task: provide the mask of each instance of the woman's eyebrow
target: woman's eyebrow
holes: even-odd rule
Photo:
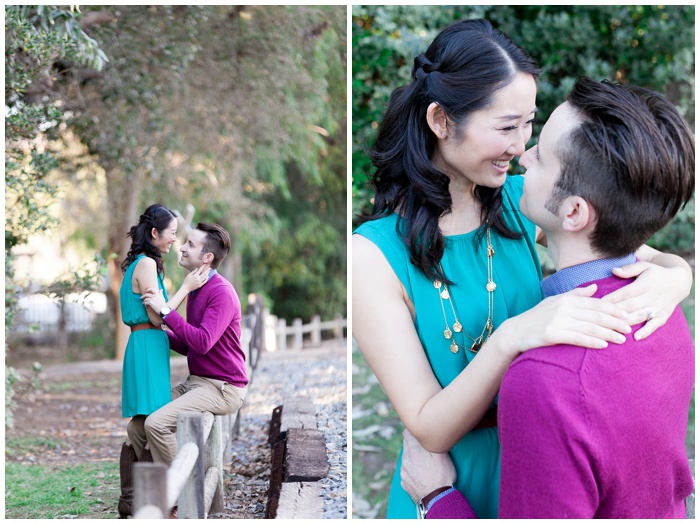
[[[510,115],[503,116],[501,117],[497,117],[498,120],[510,120],[522,118],[522,115],[516,114],[518,115],[512,114]],[[536,107],[528,114],[536,114],[539,109]]]

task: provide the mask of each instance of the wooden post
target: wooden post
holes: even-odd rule
[[[278,346],[278,350],[282,351],[286,351],[286,337],[287,333],[286,324],[286,320],[281,317],[278,321],[277,330]]]
[[[319,315],[313,315],[311,323],[311,343],[312,347],[317,347],[321,345],[321,320]]]
[[[215,416],[213,424],[207,440],[206,449],[204,453],[205,459],[205,469],[208,475],[212,468],[217,469],[213,489],[213,493],[211,501],[211,508],[208,507],[206,493],[205,496],[205,511],[212,513],[220,513],[224,511],[223,498],[223,454],[225,449],[222,440],[221,416]]]
[[[339,343],[342,342],[343,338],[343,319],[342,315],[338,315],[336,318],[337,326],[335,332],[336,330],[336,337]]]
[[[220,426],[221,424],[222,445],[224,452],[230,449],[231,443],[234,436],[232,430],[235,418],[235,415],[230,414],[228,415],[223,415],[218,417],[221,419]],[[222,457],[222,461],[225,462],[225,461]]]
[[[167,499],[169,508],[178,505],[178,498],[188,480],[199,455],[199,450],[195,444],[191,442],[185,444],[179,449],[175,458],[168,469],[167,478]]]
[[[293,320],[294,349],[302,349],[303,345],[302,321],[299,317]]]
[[[257,364],[257,360],[261,351],[265,348],[264,337],[264,301],[262,296],[251,293],[248,297],[248,305],[246,313],[252,316],[254,320],[250,326],[252,330],[251,351],[251,364],[254,369]]]
[[[133,464],[134,482],[134,517],[137,517],[141,509],[156,507],[161,511],[161,519],[163,515],[169,515],[170,509],[167,502],[167,465],[160,463],[145,463],[137,462]],[[152,514],[152,509],[146,509],[146,514]]]
[[[241,336],[240,340],[242,352],[244,353],[244,357],[246,373],[246,376],[250,378],[252,374],[252,368],[251,354],[255,350],[251,347],[252,335],[253,331],[248,325],[253,318],[249,315],[244,315],[241,330]]]
[[[190,477],[183,488],[179,498],[178,518],[203,519],[207,516],[204,501],[205,461],[203,458],[204,442],[204,422],[202,413],[181,412],[178,416],[176,436],[179,450],[185,444],[191,442],[195,444],[200,451]]]

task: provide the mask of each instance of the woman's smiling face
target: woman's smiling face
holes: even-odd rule
[[[161,231],[153,228],[152,233],[152,244],[162,253],[168,253],[171,247],[177,240],[177,219],[173,218],[169,225]]]
[[[536,81],[530,74],[517,73],[512,82],[498,90],[489,106],[472,114],[461,130],[450,127],[446,138],[439,137],[435,160],[435,165],[449,176],[452,182],[458,182],[461,186],[463,181],[476,185],[495,188],[503,185],[511,160],[523,153],[532,133],[532,122],[537,109],[535,104],[536,96]]]

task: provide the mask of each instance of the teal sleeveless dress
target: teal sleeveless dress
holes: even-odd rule
[[[415,327],[431,366],[439,383],[445,388],[473,359],[475,354],[462,349],[455,355],[449,350],[450,342],[443,337],[445,322],[438,292],[431,281],[421,271],[411,264],[408,250],[397,234],[397,226],[401,227],[402,221],[396,213],[384,218],[365,223],[354,232],[367,238],[379,247],[403,285],[416,310]],[[541,268],[535,247],[535,225],[519,212],[519,202],[522,192],[523,180],[521,176],[508,176],[504,185],[503,198],[503,215],[510,229],[523,233],[522,239],[514,240],[504,238],[492,231],[491,238],[495,253],[493,259],[493,276],[497,286],[494,292],[494,324],[496,328],[506,319],[526,311],[538,303],[542,297],[540,288]],[[457,285],[449,286],[453,302],[465,332],[475,338],[480,334],[488,315],[486,238],[482,239],[475,249],[474,232],[446,237],[442,265],[447,277]],[[465,435],[449,452],[457,470],[456,487],[465,495],[479,518],[497,518],[500,471],[500,447],[496,426],[473,431]],[[399,457],[389,496],[387,518],[417,518],[416,506],[400,484],[401,455]],[[447,301],[445,307],[448,322],[452,325],[454,317]],[[461,344],[462,338],[454,338]]]
[[[145,329],[130,333],[123,361],[122,388],[122,417],[131,417],[137,415],[149,415],[164,405],[171,401],[170,382],[169,340],[165,330]],[[149,322],[149,317],[138,293],[132,291],[132,275],[138,261],[146,255],[140,255],[127,267],[120,290],[120,302],[122,321],[129,326]],[[168,299],[161,274],[158,274],[158,286],[167,301]]]

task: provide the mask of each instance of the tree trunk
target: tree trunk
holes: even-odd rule
[[[129,328],[121,321],[120,290],[123,279],[121,264],[128,252],[130,245],[127,234],[131,225],[135,224],[138,216],[138,207],[140,203],[138,198],[141,178],[138,173],[134,173],[130,176],[126,176],[114,169],[107,178],[108,182],[108,198],[112,206],[109,240],[109,252],[118,255],[109,263],[109,292],[111,296],[112,312],[115,324],[115,360],[123,360],[125,350],[130,332]]]

